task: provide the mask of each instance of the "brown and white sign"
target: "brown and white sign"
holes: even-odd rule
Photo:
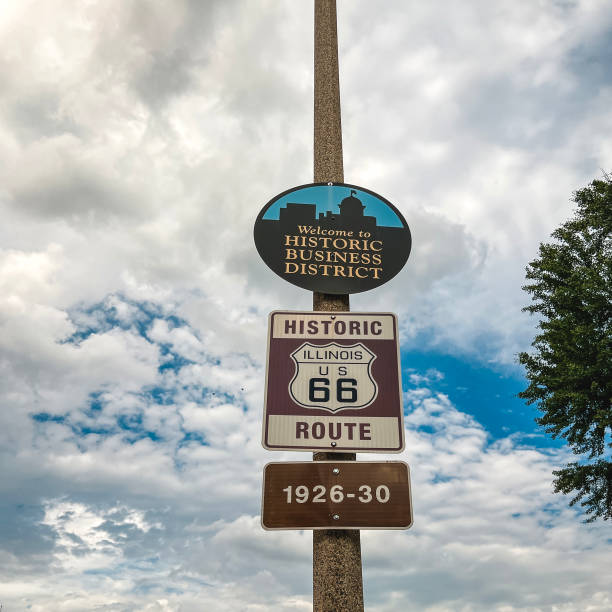
[[[349,452],[401,452],[404,447],[403,424],[397,321],[393,313],[319,312],[299,312],[277,311],[271,313],[269,319],[267,364],[262,443],[267,450],[319,450]]]
[[[264,468],[261,521],[264,529],[406,529],[413,523],[408,464],[399,461],[387,462],[367,462],[319,461],[307,462],[269,463]]]

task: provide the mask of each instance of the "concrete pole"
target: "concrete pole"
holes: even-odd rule
[[[335,0],[315,0],[314,89],[314,182],[344,182],[342,140],[339,83],[336,6]],[[313,530],[313,612],[363,612],[363,595],[360,534],[358,530]],[[349,295],[335,295],[313,292],[313,311],[349,311]],[[313,460],[356,460],[355,453],[333,453],[319,452],[313,454]]]
[[[339,81],[336,6],[335,0],[315,0],[314,53],[314,182],[344,182]],[[349,295],[332,295],[313,292],[313,310],[328,310],[349,311]]]

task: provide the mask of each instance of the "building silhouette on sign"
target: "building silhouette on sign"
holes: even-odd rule
[[[376,217],[363,215],[365,207],[359,199],[355,197],[356,191],[351,189],[350,195],[342,200],[339,205],[340,213],[336,215],[330,211],[322,212],[317,216],[315,204],[286,203],[286,207],[280,209],[278,223],[283,231],[293,230],[299,225],[310,225],[324,229],[339,229],[356,232],[363,231],[373,233],[377,226]]]

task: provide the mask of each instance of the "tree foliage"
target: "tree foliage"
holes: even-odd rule
[[[577,206],[575,216],[553,232],[554,242],[540,244],[539,257],[527,265],[525,290],[531,295],[532,304],[522,310],[540,315],[539,330],[532,344],[533,351],[519,353],[519,362],[525,366],[529,385],[519,396],[530,404],[535,402],[543,415],[535,420],[555,438],[562,436],[579,459],[553,473],[555,491],[574,495],[569,505],[580,502],[591,522],[598,518],[612,519],[612,328],[612,177],[605,175],[603,180],[595,180],[587,187],[576,192],[573,199]]]

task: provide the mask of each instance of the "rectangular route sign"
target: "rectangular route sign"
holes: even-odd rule
[[[408,464],[400,461],[378,462],[315,461],[307,462],[269,463],[264,469],[261,522],[264,529],[408,529],[413,521]]]
[[[262,444],[267,450],[315,450],[347,452],[401,452],[404,447],[403,412],[397,321],[393,313],[324,312],[300,312],[274,311],[269,317],[267,361]]]

